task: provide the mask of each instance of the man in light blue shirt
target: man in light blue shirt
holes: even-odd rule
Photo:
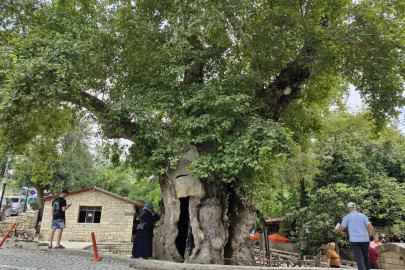
[[[348,202],[347,206],[349,214],[344,217],[342,223],[340,227],[334,230],[334,232],[339,232],[343,231],[348,227],[349,234],[351,247],[355,257],[359,270],[370,270],[370,264],[368,248],[370,243],[369,238],[368,231],[372,234],[376,243],[378,243],[378,239],[374,229],[365,215],[356,211],[356,205],[352,202]]]

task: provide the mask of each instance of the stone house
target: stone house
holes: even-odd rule
[[[66,212],[66,227],[63,232],[62,241],[91,241],[91,232],[95,232],[96,242],[131,242],[133,238],[134,227],[136,223],[135,219],[137,210],[144,207],[142,203],[125,198],[121,196],[97,187],[90,187],[70,192],[68,197],[66,197],[67,204],[73,204]],[[60,195],[49,196],[41,199],[44,203],[44,209],[41,227],[40,240],[49,240],[49,236],[52,222],[52,201]]]

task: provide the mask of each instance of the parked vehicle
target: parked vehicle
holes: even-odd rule
[[[6,196],[8,197],[5,197],[10,199],[12,203],[12,207],[11,214],[13,215],[17,215],[20,213],[24,212],[26,202],[24,198],[19,196]]]
[[[11,199],[3,197],[2,203],[0,211],[0,221],[2,221],[7,217],[11,216],[12,206],[12,204]]]

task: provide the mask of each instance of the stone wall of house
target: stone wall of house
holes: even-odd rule
[[[66,227],[63,232],[62,241],[80,241],[91,242],[91,232],[95,233],[96,242],[131,242],[132,238],[133,221],[135,212],[135,206],[125,201],[96,190],[71,195],[66,198],[68,204],[72,203],[72,205],[66,212]],[[80,206],[101,206],[102,208],[100,223],[79,223],[79,216]],[[50,229],[52,221],[51,208],[51,201],[46,201],[45,204],[42,222],[40,240],[49,240]]]
[[[403,243],[388,243],[377,246],[376,249],[380,256],[377,262],[380,269],[405,269],[405,244]]]
[[[17,223],[16,227],[18,231],[19,230],[23,228],[32,229],[36,228],[36,225],[38,217],[38,211],[28,211],[25,213],[20,213],[17,217],[13,218],[15,217],[10,218],[10,217],[6,218],[4,221],[0,222],[0,235],[2,235],[1,232],[4,234],[10,229],[13,223]]]

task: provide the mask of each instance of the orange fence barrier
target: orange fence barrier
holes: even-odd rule
[[[1,247],[5,241],[8,237],[12,230],[13,230],[17,223],[13,223],[11,227],[8,231],[4,236],[0,243],[0,250],[1,248]]]
[[[99,261],[102,259],[98,256],[98,252],[96,243],[95,236],[94,232],[91,233],[93,245],[94,257],[92,260],[93,261]]]

